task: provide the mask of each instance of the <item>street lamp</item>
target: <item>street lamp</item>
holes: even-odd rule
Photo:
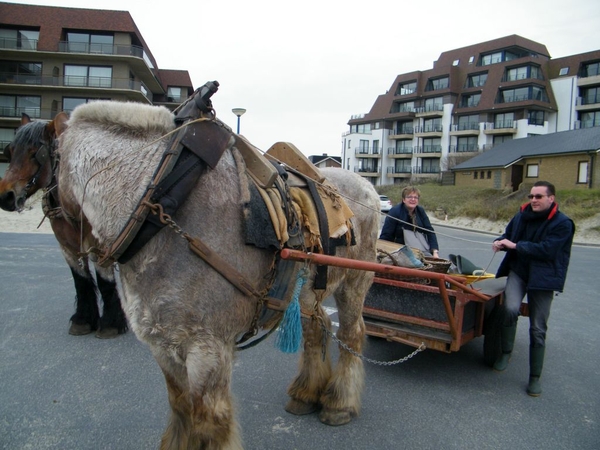
[[[240,118],[246,111],[246,109],[242,108],[233,108],[232,111],[237,117],[237,134],[241,133],[240,132]]]

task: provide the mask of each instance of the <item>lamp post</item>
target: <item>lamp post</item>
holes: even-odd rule
[[[232,111],[237,117],[237,134],[241,133],[240,132],[240,118],[246,111],[246,109],[242,108],[233,108]]]

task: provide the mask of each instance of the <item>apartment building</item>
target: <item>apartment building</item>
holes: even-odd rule
[[[442,53],[431,69],[398,75],[387,92],[376,99],[369,113],[352,116],[348,122],[349,130],[342,135],[342,159],[344,168],[355,171],[376,185],[413,183],[430,179],[438,180],[456,165],[510,140],[570,130],[600,126],[600,50],[554,59],[544,45],[516,35],[512,35]]]
[[[12,139],[20,123],[21,114],[26,113],[33,119],[51,119],[60,111],[72,111],[77,105],[94,100],[103,99],[159,105],[174,109],[194,91],[188,71],[159,69],[154,58],[129,12],[40,6],[0,2],[0,145],[4,148]],[[0,176],[5,170],[0,168]]]

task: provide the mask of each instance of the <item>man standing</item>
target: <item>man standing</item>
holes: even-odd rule
[[[528,301],[530,325],[530,351],[529,355],[530,373],[527,394],[537,397],[541,394],[540,378],[544,360],[547,325],[554,291],[562,292],[565,283],[575,228],[573,221],[558,210],[558,206],[555,202],[555,186],[547,181],[539,181],[534,184],[528,196],[530,202],[522,206],[519,212],[511,219],[503,235],[494,241],[492,246],[494,251],[506,251],[506,255],[500,265],[496,277],[508,276],[505,290],[504,307],[505,317],[501,333],[502,353],[494,365],[494,370],[501,372],[506,369],[513,349],[520,306],[525,294]]]

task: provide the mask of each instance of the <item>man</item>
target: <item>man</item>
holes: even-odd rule
[[[506,369],[513,349],[520,306],[523,298],[527,295],[530,324],[530,373],[527,394],[536,397],[541,394],[540,378],[544,360],[547,325],[554,291],[563,292],[575,228],[573,221],[559,210],[555,198],[555,186],[548,182],[540,181],[534,184],[528,197],[530,202],[524,205],[508,224],[504,234],[493,242],[493,251],[507,251],[495,277],[508,276],[505,291],[504,308],[505,314],[504,325],[501,331],[502,353],[494,365],[494,370],[501,372]]]

